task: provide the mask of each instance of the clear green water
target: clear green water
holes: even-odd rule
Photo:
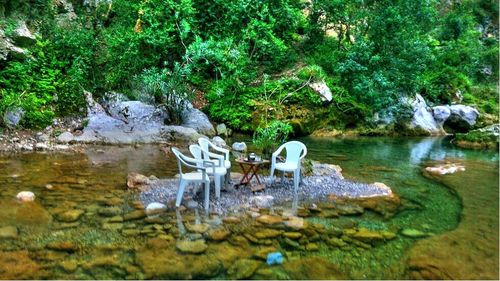
[[[125,179],[128,171],[160,177],[171,177],[177,173],[173,156],[166,156],[157,146],[92,148],[77,154],[4,154],[0,156],[0,227],[14,226],[19,233],[12,238],[0,238],[0,279],[61,279],[228,278],[241,277],[257,279],[314,279],[335,277],[357,279],[406,278],[407,254],[418,239],[401,236],[399,231],[406,228],[417,229],[436,236],[456,229],[461,220],[462,200],[454,190],[422,176],[421,169],[427,161],[453,158],[465,161],[477,161],[493,168],[476,172],[472,175],[482,179],[482,184],[492,187],[486,191],[498,194],[498,153],[489,151],[473,151],[453,148],[443,139],[398,139],[384,138],[322,139],[304,138],[303,142],[308,146],[310,159],[340,165],[345,177],[365,182],[382,182],[391,187],[402,199],[400,210],[394,217],[386,219],[372,212],[357,216],[341,216],[337,218],[323,218],[314,215],[305,219],[314,224],[323,224],[327,229],[360,227],[378,231],[386,230],[396,234],[396,238],[367,248],[348,243],[346,247],[333,247],[324,242],[331,234],[317,230],[304,240],[298,240],[305,245],[316,244],[310,249],[288,247],[282,237],[251,241],[252,234],[269,229],[245,217],[240,224],[223,224],[216,227],[229,231],[230,235],[221,242],[207,240],[208,249],[200,255],[182,254],[175,247],[177,240],[186,238],[178,222],[182,221],[189,226],[200,217],[188,209],[181,216],[169,211],[154,221],[143,218],[127,221],[118,221],[137,207],[137,195],[126,190]],[[271,247],[285,254],[285,265],[269,267],[259,257],[258,251]],[[24,190],[31,190],[38,196],[34,204],[20,204],[14,200],[16,194]],[[335,265],[336,270],[306,270],[319,263],[311,256],[317,256]],[[77,219],[63,219],[65,212],[76,209],[80,214]],[[115,212],[113,221],[103,213],[111,208]],[[212,214],[206,221],[211,224],[221,219]],[[252,268],[251,272],[242,272],[242,268]],[[196,234],[190,233],[187,238],[195,239]]]

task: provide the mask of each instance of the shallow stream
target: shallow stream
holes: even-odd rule
[[[381,138],[325,139],[303,138],[310,159],[342,166],[344,177],[368,183],[383,182],[402,198],[397,214],[386,218],[372,211],[364,210],[347,215],[330,212],[328,203],[317,202],[323,212],[312,211],[302,216],[308,226],[292,227],[276,224],[259,223],[248,217],[227,219],[212,213],[208,218],[190,209],[179,212],[170,211],[155,218],[148,218],[139,211],[142,207],[137,194],[127,190],[125,180],[130,171],[161,178],[172,177],[178,172],[172,155],[166,155],[156,146],[122,147],[91,147],[80,153],[29,153],[0,155],[0,279],[142,279],[146,278],[165,279],[193,278],[298,279],[346,278],[353,279],[393,279],[426,277],[427,267],[417,263],[421,253],[431,264],[433,256],[432,247],[440,251],[452,249],[453,255],[468,254],[470,260],[438,265],[441,271],[451,270],[462,262],[475,263],[463,276],[467,278],[498,279],[498,267],[484,271],[479,267],[484,259],[498,265],[498,152],[455,149],[444,138]],[[423,167],[443,161],[457,162],[465,166],[465,171],[437,178],[427,178],[422,173]],[[473,228],[459,228],[468,211],[478,211],[464,207],[476,204],[482,207],[482,215],[489,217],[484,223],[467,224]],[[377,234],[390,233],[392,237],[372,241],[351,239],[344,234],[353,229],[365,229]],[[460,230],[460,239],[481,240],[470,247],[449,243],[443,248],[442,236]],[[284,255],[284,264],[271,266],[265,264],[266,253],[278,251]],[[20,203],[15,200],[16,193],[25,190],[33,191],[37,197],[34,203]],[[468,202],[460,196],[473,187],[482,196],[473,196]],[[179,240],[189,242],[179,245]],[[489,204],[482,204],[486,197]],[[275,211],[260,210],[266,213]]]

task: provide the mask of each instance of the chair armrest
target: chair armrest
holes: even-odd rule
[[[229,150],[227,149],[216,146],[210,143],[209,142],[210,146],[214,149],[213,150],[226,154],[224,155],[225,159],[223,160],[229,160]]]
[[[217,154],[209,152],[208,153],[209,157],[211,158],[215,158],[219,163],[218,167],[224,167],[224,163],[225,157],[222,155]]]
[[[210,161],[204,160],[203,163],[204,169],[202,170],[206,170],[208,168],[212,168],[214,175],[215,173],[215,167],[214,163]]]

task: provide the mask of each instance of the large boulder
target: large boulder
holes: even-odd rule
[[[473,127],[476,123],[476,121],[480,114],[478,110],[470,106],[457,104],[458,105],[452,105],[448,108],[450,108],[450,117],[446,121],[446,126],[451,128],[457,131],[467,131]]]
[[[183,122],[182,126],[195,129],[199,134],[210,136],[215,136],[215,130],[213,126],[210,122],[208,118],[204,113],[199,110],[195,108],[188,108],[183,112],[182,116]]]
[[[190,127],[184,126],[168,126],[164,124],[166,113],[159,108],[144,103],[139,101],[132,101],[124,100],[120,94],[113,94],[111,98],[107,97],[107,103],[105,108],[94,100],[91,93],[85,92],[87,103],[88,124],[84,129],[82,134],[71,138],[72,142],[91,143],[128,144],[141,143],[159,143],[167,141],[193,141],[203,136],[200,132]],[[200,112],[209,124],[208,119],[204,114]],[[190,120],[194,123],[190,124],[195,126],[196,120]],[[203,123],[197,128],[203,128]],[[198,120],[204,119],[200,117]]]
[[[441,135],[445,133],[444,131],[438,124],[434,118],[432,111],[428,106],[424,98],[418,93],[413,100],[410,100],[409,104],[413,111],[413,115],[409,124],[408,123],[409,128],[413,130],[417,133],[431,135]]]
[[[12,39],[14,40],[15,44],[21,47],[28,47],[32,45],[36,42],[36,40],[35,36],[31,33],[26,24],[24,21],[19,21],[11,36]]]

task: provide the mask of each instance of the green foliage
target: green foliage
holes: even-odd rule
[[[274,120],[269,123],[263,126],[256,129],[253,137],[253,142],[257,147],[262,149],[265,153],[273,150],[279,145],[283,143],[287,140],[289,135],[293,132],[292,126],[288,123],[282,121]]]
[[[194,95],[193,90],[190,90],[185,83],[186,77],[185,69],[176,64],[172,72],[166,68],[160,70],[156,68],[147,69],[135,79],[142,90],[141,93],[141,98],[144,100],[152,101],[157,104],[163,106],[167,113],[169,120],[165,120],[169,124],[182,124],[182,114],[187,108]]]

